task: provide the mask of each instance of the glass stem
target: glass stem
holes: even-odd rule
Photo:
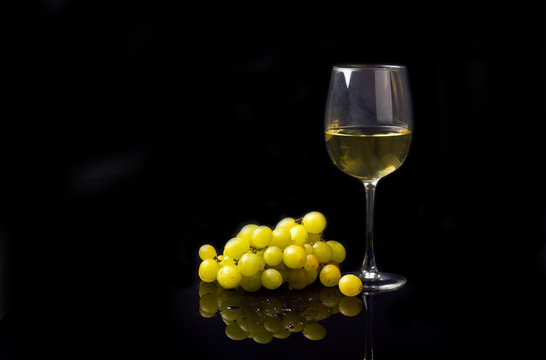
[[[374,211],[374,205],[375,189],[379,180],[374,180],[372,181],[363,181],[366,195],[366,248],[365,252],[364,259],[361,270],[365,273],[371,273],[373,274],[377,272],[377,266],[376,268],[374,249],[373,233]]]

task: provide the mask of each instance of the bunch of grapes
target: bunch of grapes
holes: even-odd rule
[[[324,338],[327,332],[325,327],[321,322],[333,315],[339,313],[348,317],[356,316],[361,312],[363,305],[359,297],[353,297],[343,296],[337,287],[309,286],[300,292],[296,293],[291,292],[286,288],[272,292],[268,291],[246,292],[240,288],[235,290],[227,290],[215,283],[206,283],[202,282],[199,288],[199,313],[205,318],[212,318],[218,312],[226,325],[225,332],[226,336],[233,340],[243,340],[249,338],[260,344],[265,344],[271,342],[273,338],[284,339],[295,333],[302,333],[308,340],[320,340]]]
[[[343,245],[336,241],[324,241],[322,234],[326,226],[326,219],[322,213],[313,210],[300,219],[296,219],[288,217],[281,220],[274,229],[264,225],[247,224],[236,235],[225,244],[222,255],[218,255],[215,248],[210,245],[203,245],[199,250],[199,255],[202,260],[199,269],[199,275],[202,281],[209,283],[216,281],[225,289],[234,289],[240,287],[245,291],[254,292],[263,287],[272,290],[279,288],[286,281],[290,288],[300,290],[313,283],[318,278],[323,285],[329,287],[337,286],[341,278],[339,264],[346,258],[346,251]],[[361,290],[361,284],[353,281],[351,290],[356,296]]]

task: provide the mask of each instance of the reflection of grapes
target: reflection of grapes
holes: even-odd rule
[[[303,330],[303,333],[305,337],[311,340],[319,340],[323,339],[326,335],[326,330],[324,326],[322,324],[318,323],[310,323],[312,324],[308,324]]]
[[[361,310],[363,305],[362,304],[361,300],[357,297],[348,296],[344,296],[340,300],[338,305],[339,309],[340,312],[344,315],[349,317],[356,316]]]
[[[340,313],[346,316],[355,316],[362,310],[362,303],[359,297],[347,297],[342,295],[337,287],[321,287],[318,283],[296,293],[289,291],[288,287],[282,286],[274,292],[266,290],[251,292],[246,292],[240,288],[229,290],[225,289],[216,282],[210,283],[201,282],[199,289],[199,312],[205,318],[213,318],[218,312],[226,326],[225,331],[226,336],[233,340],[243,340],[250,337],[256,342],[262,344],[271,342],[273,338],[284,339],[295,333],[301,332],[306,339],[313,340],[322,340],[328,332],[321,321],[335,314]],[[280,274],[277,270],[269,269],[263,272],[264,275],[269,271]],[[299,269],[304,273],[305,269]]]

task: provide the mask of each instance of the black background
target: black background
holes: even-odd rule
[[[541,330],[546,275],[544,162],[546,8],[543,3],[487,5],[453,2],[433,7],[412,3],[338,2],[302,6],[268,0],[249,7],[231,3],[192,5],[168,1],[67,1],[2,2],[2,117],[0,128],[0,220],[2,296],[1,355],[20,359],[38,353],[70,358],[124,356],[146,353],[153,358],[180,358],[196,347],[215,345],[214,339],[197,337],[193,327],[223,324],[185,315],[197,313],[197,247],[206,242],[220,247],[246,223],[273,225],[285,216],[299,217],[311,210],[323,211],[329,222],[325,236],[345,243],[349,255],[341,270],[355,270],[362,259],[365,214],[363,186],[331,165],[323,141],[324,108],[332,64],[341,63],[400,63],[408,67],[414,104],[414,136],[410,156],[401,168],[378,184],[376,210],[376,249],[379,268],[406,275],[410,281],[397,306],[383,320],[405,330],[395,345],[386,331],[378,341],[397,350],[380,354],[384,357],[446,358],[529,354],[540,348]],[[358,348],[349,348],[347,358],[360,357]],[[277,342],[267,345],[274,356]],[[322,349],[320,356],[335,354]]]

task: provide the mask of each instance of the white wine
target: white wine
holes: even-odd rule
[[[325,134],[327,149],[331,158],[336,165],[346,173],[363,180],[375,180],[385,176],[396,170],[406,158],[409,149],[411,138],[411,131],[405,128],[393,127],[344,127],[327,129]]]

